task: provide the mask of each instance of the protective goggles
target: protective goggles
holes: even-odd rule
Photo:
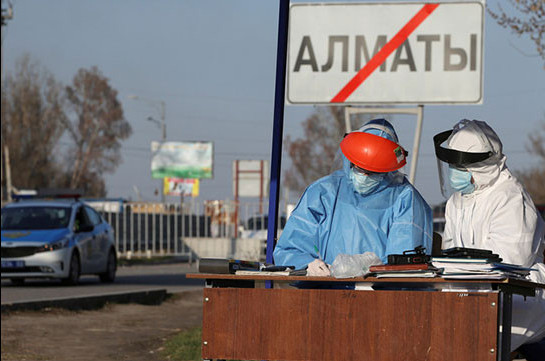
[[[368,176],[377,175],[382,175],[385,173],[374,172],[366,170],[357,166],[353,163],[350,163],[350,167],[356,172],[360,174]]]
[[[491,157],[494,153],[490,151],[488,152],[469,152],[459,151],[442,147],[441,144],[447,140],[453,132],[453,130],[448,130],[435,135],[433,139],[435,148],[435,152],[438,159],[454,166],[457,168],[464,168],[468,165],[475,163],[481,162]]]

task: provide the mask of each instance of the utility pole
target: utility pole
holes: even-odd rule
[[[4,154],[6,158],[6,179],[7,197],[7,201],[11,203],[13,189],[11,179],[10,159],[9,156],[9,149],[6,145],[4,148]]]
[[[162,138],[162,142],[165,142],[166,140],[166,124],[165,120],[166,114],[165,116],[166,110],[165,102],[164,101],[160,101],[160,107],[161,111],[160,112],[161,122]]]
[[[3,27],[7,26],[7,20],[11,20],[13,17],[13,8],[11,2],[7,0],[7,9],[3,5],[4,1],[2,1],[1,16],[1,33],[2,35],[0,47],[0,81],[3,82],[3,68],[4,62],[3,47],[4,37],[6,33]],[[3,185],[4,183],[4,161],[3,157],[0,157],[0,197],[3,204],[4,198],[4,189]],[[11,201],[11,195],[7,190],[7,199]],[[0,149],[4,149],[3,140],[0,145]]]
[[[149,115],[146,119],[147,120],[156,124],[161,130],[161,141],[164,142],[166,141],[166,107],[165,102],[161,100],[157,100],[146,98],[136,95],[128,95],[128,98],[134,100],[139,100],[144,102],[154,107],[159,110],[160,116],[160,121]]]
[[[4,36],[6,33],[3,27],[8,25],[7,24],[7,20],[9,20],[13,19],[13,8],[11,2],[7,1],[7,9],[2,6],[1,13],[1,23],[2,29],[1,50],[1,73],[0,75],[3,80],[3,46]],[[2,1],[3,5],[4,1]]]

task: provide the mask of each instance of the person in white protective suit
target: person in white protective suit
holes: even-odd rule
[[[456,124],[451,130],[437,134],[434,138],[436,154],[438,159],[442,189],[445,193],[447,187],[452,187],[454,192],[448,199],[446,206],[446,221],[442,244],[442,248],[463,247],[485,249],[491,250],[502,258],[503,262],[532,268],[538,271],[531,271],[529,277],[532,282],[545,284],[544,241],[544,222],[537,210],[530,196],[506,166],[506,157],[502,152],[502,144],[498,136],[486,122],[464,119]],[[527,360],[545,360],[545,292],[540,288],[534,297],[513,296],[513,303],[511,350],[521,347],[521,352],[525,347],[530,351],[525,355]],[[446,172],[441,170],[449,166]],[[440,145],[446,141],[446,146]]]

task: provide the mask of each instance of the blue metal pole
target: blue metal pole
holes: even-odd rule
[[[273,136],[271,162],[269,203],[266,260],[267,263],[273,263],[273,252],[277,235],[279,191],[281,168],[284,108],[285,94],[286,65],[288,33],[289,7],[289,0],[280,0],[277,48],[274,116]],[[271,288],[273,282],[267,282],[266,287]]]

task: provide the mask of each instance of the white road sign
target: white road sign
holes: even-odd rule
[[[267,160],[235,160],[233,163],[233,193],[235,197],[252,197],[263,198],[268,194],[269,174],[269,166]]]
[[[349,3],[292,4],[290,10],[288,57],[288,84],[286,96],[288,102],[294,104],[341,103],[353,104],[368,103],[410,103],[414,104],[435,103],[481,103],[483,83],[483,47],[484,1],[468,1],[470,2],[420,3]]]

